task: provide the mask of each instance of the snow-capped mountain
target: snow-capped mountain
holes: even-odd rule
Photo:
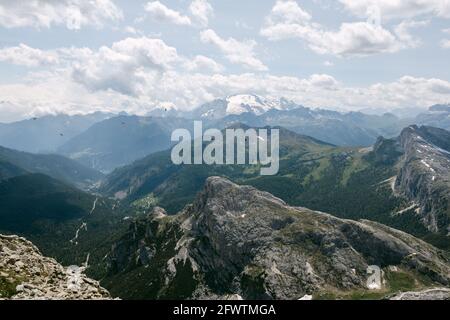
[[[177,107],[171,104],[164,104],[155,108],[147,113],[147,116],[162,117],[175,117],[182,116],[180,111],[177,108]]]
[[[271,110],[286,110],[300,107],[300,106],[291,101],[289,101],[283,98],[278,99],[266,98],[257,95],[249,94],[242,94],[236,95],[229,96],[224,99],[218,99],[202,105],[191,112],[190,117],[194,118],[211,119],[219,119],[231,115],[240,115],[244,113],[251,113],[255,115],[261,115]]]

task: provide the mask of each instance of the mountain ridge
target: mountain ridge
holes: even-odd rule
[[[386,284],[375,290],[378,298],[388,295],[397,277],[408,274],[412,282],[422,283],[417,287],[428,286],[426,278],[435,284],[448,285],[450,278],[450,268],[443,252],[403,232],[367,220],[355,221],[340,219],[327,214],[303,208],[288,206],[278,198],[249,186],[239,186],[221,177],[209,177],[196,199],[176,216],[168,217],[162,208],[156,208],[148,216],[131,223],[129,231],[113,247],[109,255],[110,274],[102,283],[114,294],[121,293],[123,298],[133,298],[138,293],[148,298],[178,298],[187,299],[222,298],[233,295],[238,295],[245,299],[298,299],[306,295],[312,295],[318,299],[332,294],[336,297],[369,295],[371,290],[367,289],[366,270],[369,265],[378,264],[386,273]],[[149,284],[145,286],[134,281],[137,274]]]

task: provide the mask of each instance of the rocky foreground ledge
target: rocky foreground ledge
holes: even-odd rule
[[[0,235],[0,299],[21,299],[26,300],[33,299],[68,300],[111,299],[108,291],[100,286],[98,282],[87,277],[83,273],[85,267],[72,266],[65,268],[53,259],[43,256],[40,252],[32,243],[21,237]]]

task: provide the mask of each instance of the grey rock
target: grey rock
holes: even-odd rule
[[[15,236],[8,236],[0,235],[0,276],[7,275],[12,284],[16,284],[15,291],[10,295],[1,298],[24,300],[33,299],[77,300],[100,299],[110,299],[110,295],[105,289],[100,286],[98,282],[87,277],[83,273],[85,267],[72,266],[66,269],[53,259],[44,257],[36,247],[30,242],[23,238]]]
[[[297,207],[291,207],[272,195],[248,186],[240,186],[220,177],[210,177],[195,201],[176,216],[157,218],[152,215],[132,223],[129,232],[114,247],[110,255],[115,268],[110,269],[110,274],[115,280],[129,284],[129,292],[123,292],[124,298],[133,297],[138,288],[127,279],[139,269],[143,280],[148,282],[146,298],[186,298],[209,299],[237,294],[245,299],[289,299],[296,300],[306,296],[330,292],[348,292],[367,289],[367,266],[374,265],[386,268],[395,266],[399,270],[410,271],[432,279],[436,283],[446,286],[450,285],[450,264],[443,252],[408,234],[368,220],[355,221],[340,219],[327,214]],[[155,248],[154,255],[146,270],[142,270],[136,260],[136,249],[145,245],[150,248]],[[149,227],[153,236],[147,237]]]

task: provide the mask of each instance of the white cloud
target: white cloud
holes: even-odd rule
[[[260,71],[265,71],[269,69],[264,65],[262,61],[255,57],[255,48],[257,45],[256,41],[253,40],[239,41],[233,38],[224,39],[217,35],[215,31],[211,29],[201,31],[200,37],[202,42],[212,44],[216,46],[219,50],[223,52],[226,58],[231,62],[235,64],[239,64],[249,69]]]
[[[307,106],[316,107],[337,108],[347,110],[358,110],[364,107],[378,108],[423,107],[438,103],[447,103],[450,99],[450,82],[444,80],[420,78],[406,76],[389,83],[379,83],[366,87],[347,87],[328,75],[313,75],[305,79],[293,77],[249,73],[225,75],[221,74],[184,73],[168,70],[152,81],[146,81],[141,94],[132,96],[113,90],[102,90],[89,87],[85,84],[71,81],[69,75],[56,73],[52,76],[45,74],[40,77],[30,78],[23,84],[0,85],[0,95],[9,108],[2,108],[2,120],[11,120],[39,114],[63,112],[67,113],[90,112],[98,110],[119,112],[124,110],[130,113],[144,114],[155,107],[164,104],[173,105],[180,109],[189,109],[206,102],[233,94],[250,92],[269,97],[285,97]]]
[[[292,0],[286,1],[277,1],[260,32],[264,36],[273,41],[285,39],[296,38],[303,40],[310,49],[320,54],[331,54],[344,57],[357,56],[364,56],[382,53],[389,53],[396,52],[402,49],[417,46],[419,42],[408,32],[410,28],[419,26],[424,24],[424,22],[405,22],[399,25],[396,29],[396,34],[394,34],[380,25],[368,22],[364,22],[342,23],[338,31],[334,31],[326,30],[323,26],[312,21],[312,16],[301,8],[296,2]]]
[[[123,18],[122,11],[110,0],[92,0],[88,1],[80,0],[35,0],[31,1],[27,0],[2,0],[0,3],[0,26],[8,28],[26,27],[43,28],[49,28],[53,25],[64,25],[69,29],[77,30],[85,26],[90,26],[101,27],[108,21],[116,21]]]
[[[442,41],[440,43],[441,47],[445,49],[450,49],[450,39],[442,39]],[[448,29],[443,29],[442,32],[450,35],[450,28],[446,28]]]
[[[291,0],[292,1],[277,1],[272,9],[271,15],[269,18],[272,23],[276,23],[280,22],[289,24],[293,23],[297,23],[302,24],[312,19],[311,15],[302,9],[295,1]]]
[[[325,74],[314,74],[309,78],[309,82],[313,85],[319,87],[328,88],[330,89],[337,86],[339,84],[338,83],[335,78],[329,75]]]
[[[136,27],[130,26],[126,26],[123,30],[124,33],[126,33],[134,35],[140,35],[144,33],[140,30],[135,28]]]
[[[149,13],[150,17],[157,21],[166,22],[172,23],[178,25],[191,25],[191,19],[187,16],[183,15],[179,12],[171,9],[167,7],[159,1],[155,1],[149,2],[145,5],[145,11]]]
[[[340,0],[341,3],[351,12],[361,17],[366,17],[371,8],[378,8],[382,19],[393,19],[397,18],[399,19],[412,18],[424,15],[433,15],[445,18],[450,18],[450,1],[446,0]]]
[[[450,49],[450,39],[443,39],[441,42],[441,47],[446,49]]]
[[[143,37],[139,38],[128,38],[115,43],[110,47],[103,46],[97,51],[91,53],[73,63],[71,71],[72,78],[76,81],[84,85],[90,90],[113,90],[128,95],[140,95],[145,89],[146,83],[151,80],[160,77],[161,73],[171,68],[172,64],[178,62],[180,59],[175,48],[168,46],[161,40]]]
[[[398,25],[397,25],[395,29],[395,33],[400,41],[404,44],[405,47],[408,47],[413,48],[417,47],[422,43],[420,39],[416,38],[410,33],[410,29],[415,28],[426,26],[429,22],[427,21],[411,21],[407,20],[409,21],[403,21]]]
[[[157,39],[139,37],[126,39],[95,49],[71,47],[54,49],[48,51],[30,48],[24,45],[16,47],[16,59],[22,59],[21,64],[32,66],[38,65],[42,67],[39,71],[30,73],[17,83],[0,84],[0,107],[2,111],[1,120],[14,120],[28,116],[59,112],[70,113],[98,111],[125,111],[138,114],[144,114],[156,106],[165,105],[173,105],[180,109],[188,109],[208,101],[233,94],[250,92],[269,97],[284,97],[310,107],[333,107],[350,110],[358,110],[364,107],[382,107],[387,108],[408,107],[424,107],[437,103],[447,103],[450,99],[450,81],[406,76],[390,83],[378,83],[364,87],[347,86],[333,76],[325,74],[314,74],[305,78],[290,76],[276,76],[264,73],[220,74],[224,67],[206,56],[196,56],[191,59],[178,54],[176,49]],[[41,61],[34,56],[45,57],[53,53],[54,62]]]
[[[185,68],[189,71],[204,71],[221,72],[225,69],[222,65],[218,63],[214,60],[210,58],[206,57],[202,55],[198,55],[192,60],[186,60],[185,65],[184,63]]]
[[[58,61],[58,55],[53,52],[46,52],[38,49],[32,48],[24,44],[20,44],[19,46],[13,47],[9,47],[0,49],[0,61],[8,62],[12,64],[25,66],[30,67],[35,67],[48,65],[52,64],[56,64]]]
[[[197,20],[200,25],[204,27],[208,26],[209,20],[213,15],[214,11],[210,3],[206,0],[193,0],[189,6],[189,10],[192,16]]]

